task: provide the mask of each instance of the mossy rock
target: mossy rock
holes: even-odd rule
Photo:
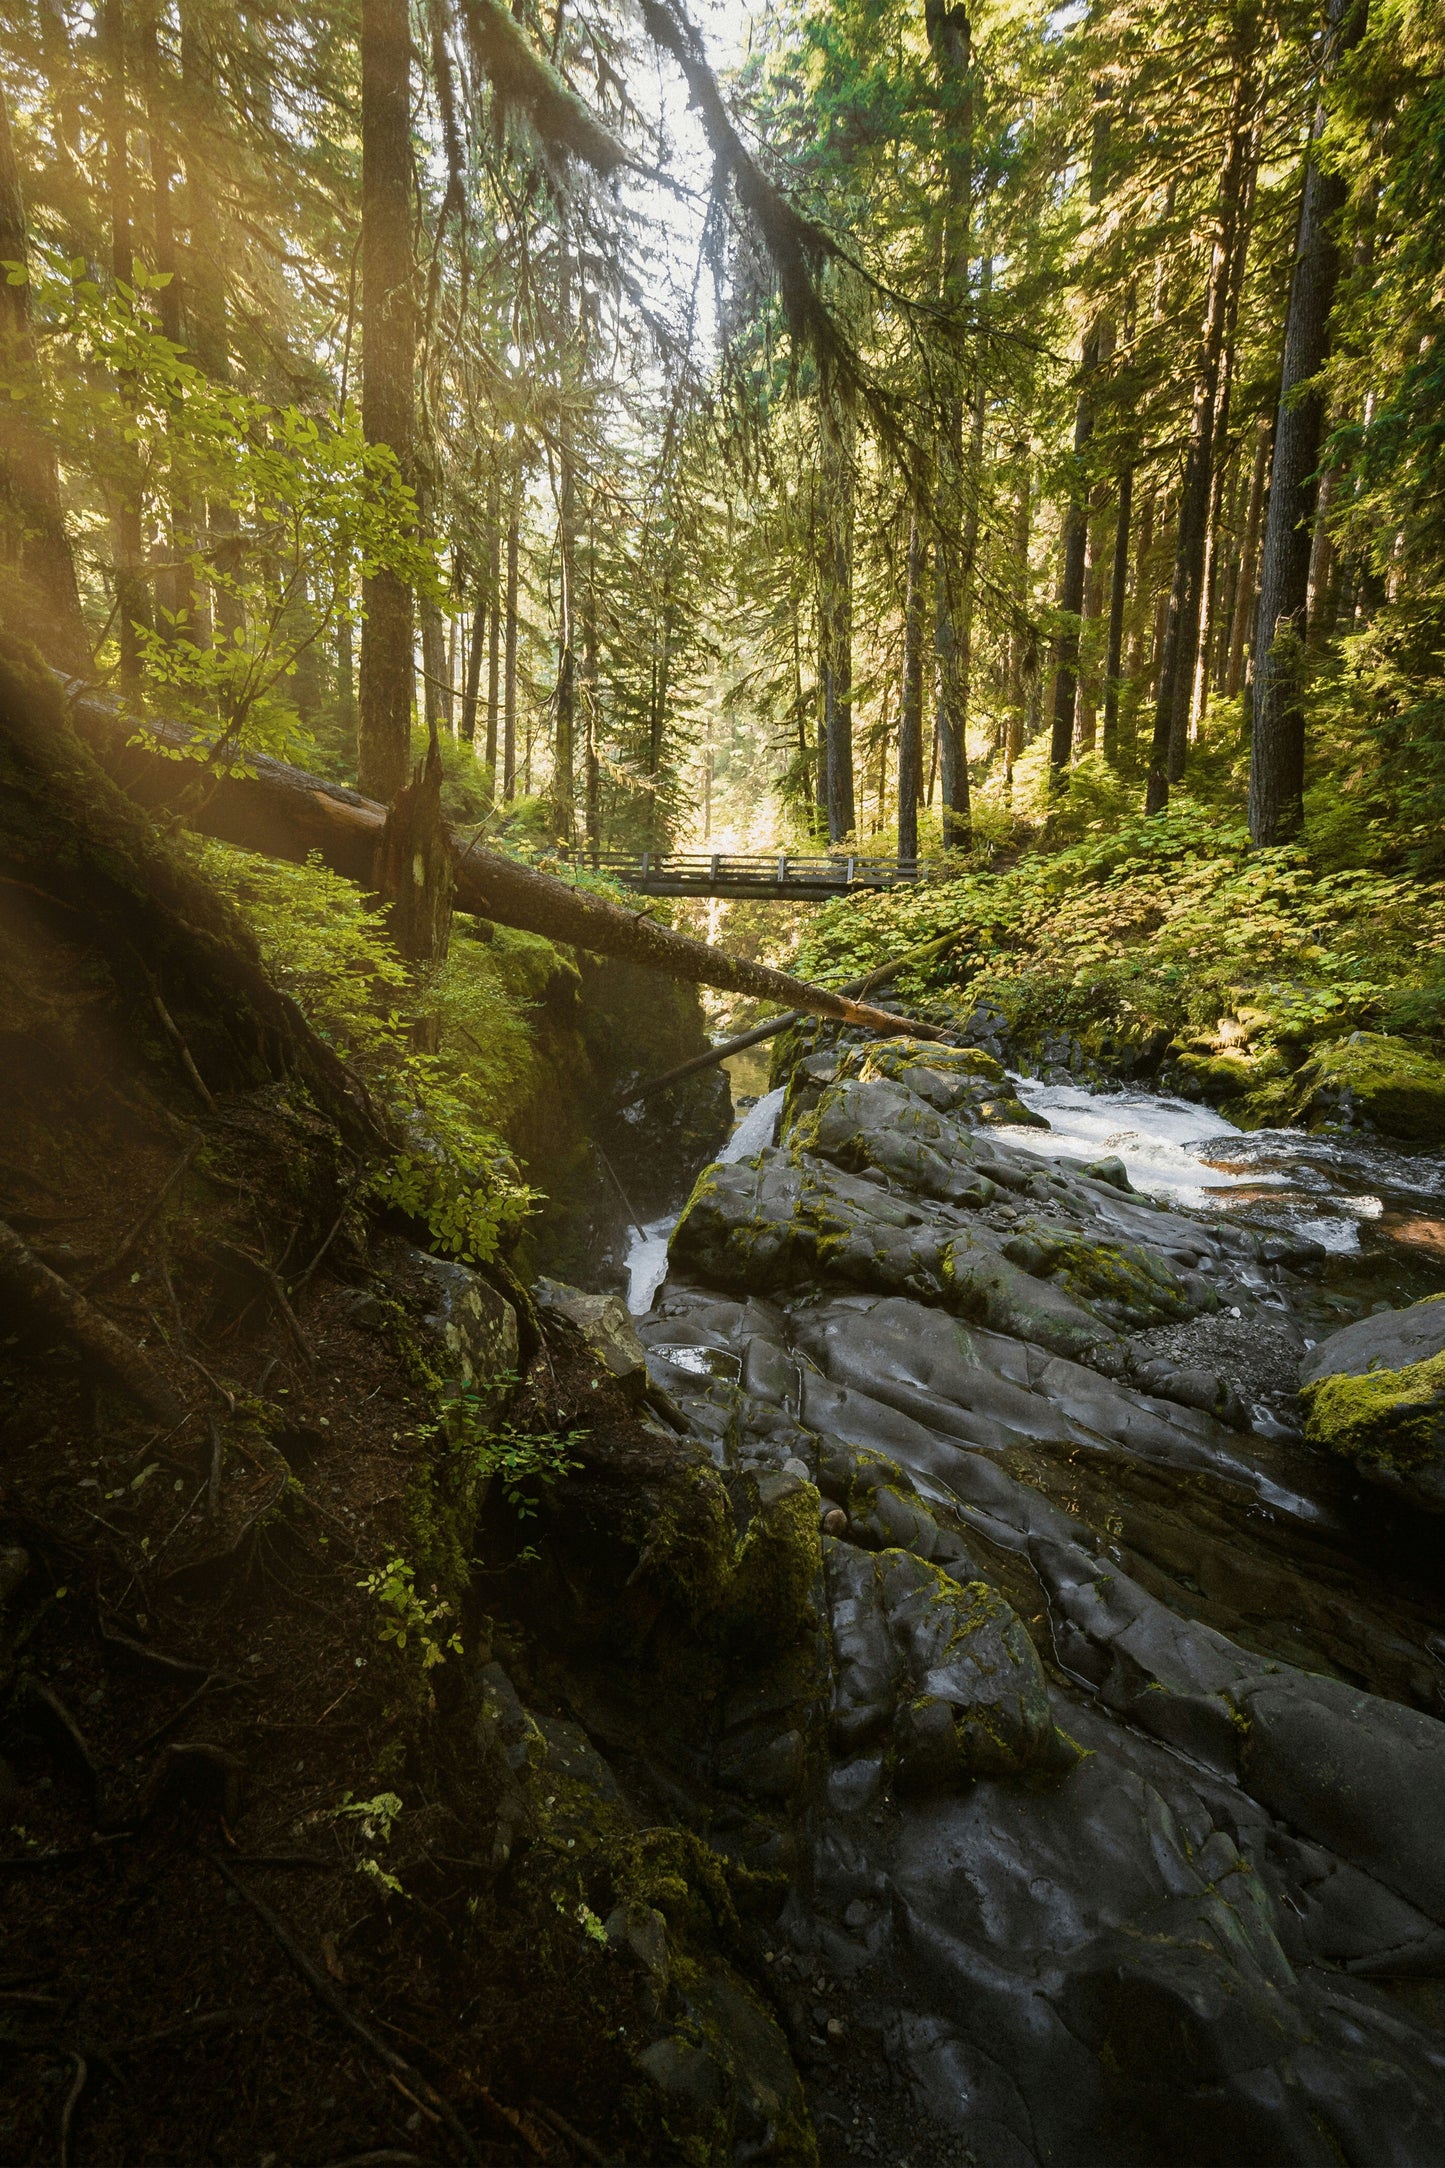
[[[1367,1478],[1395,1490],[1428,1512],[1445,1512],[1445,1299],[1432,1298],[1409,1309],[1366,1318],[1330,1337],[1313,1355],[1301,1392],[1309,1441],[1354,1463]]]
[[[811,1616],[813,1594],[822,1565],[817,1489],[789,1473],[769,1472],[744,1478],[750,1519],[736,1553],[735,1571],[719,1620],[731,1642],[752,1643],[776,1652],[795,1639]]]
[[[1324,1047],[1298,1075],[1294,1097],[1296,1116],[1313,1126],[1326,1122],[1362,1123],[1395,1137],[1437,1144],[1445,1143],[1445,1064],[1396,1037],[1357,1031],[1348,1038]]]

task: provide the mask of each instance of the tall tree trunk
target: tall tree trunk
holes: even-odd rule
[[[1174,563],[1157,690],[1146,812],[1157,813],[1167,805],[1170,785],[1182,778],[1187,751],[1187,733],[1201,614],[1209,511],[1214,475],[1214,436],[1236,249],[1254,145],[1253,111],[1254,85],[1252,44],[1238,55],[1231,92],[1228,141],[1221,176],[1203,322],[1197,355],[1189,442],[1183,474]],[[1246,35],[1254,36],[1252,16]]]
[[[596,556],[595,527],[589,519],[587,582],[582,600],[583,635],[582,680],[585,755],[584,798],[586,839],[589,854],[594,867],[598,862],[601,845],[601,767],[599,745],[600,664],[597,607]],[[708,782],[710,795],[711,773],[711,753],[709,748]]]
[[[1330,527],[1330,514],[1337,482],[1337,470],[1331,465],[1321,474],[1318,484],[1307,587],[1307,646],[1315,650],[1327,642],[1334,629],[1335,611],[1335,553]]]
[[[1084,460],[1094,429],[1092,376],[1099,350],[1099,328],[1092,326],[1083,343],[1074,435],[1074,457],[1069,499],[1063,520],[1061,569],[1057,604],[1065,623],[1056,644],[1052,724],[1049,764],[1051,787],[1056,791],[1065,787],[1072,753],[1080,645],[1080,623],[1084,594],[1088,523],[1088,491]]]
[[[353,623],[351,613],[351,600],[346,579],[344,574],[338,576],[336,639],[336,702],[338,714],[347,727],[355,727],[355,676]]]
[[[1330,0],[1312,141],[1306,159],[1286,321],[1255,640],[1249,826],[1255,844],[1268,845],[1290,839],[1302,824],[1304,764],[1303,657],[1310,552],[1323,408],[1322,391],[1301,389],[1315,380],[1329,352],[1329,323],[1339,271],[1339,252],[1334,226],[1348,194],[1345,176],[1322,166],[1317,146],[1325,121],[1324,86],[1338,57],[1359,41],[1366,24],[1365,0]]]
[[[823,750],[828,840],[835,844],[851,834],[855,828],[852,680],[852,573],[855,488],[851,426],[825,407],[823,418],[823,534],[820,615],[824,636],[820,643],[824,666]]]
[[[578,662],[577,557],[578,522],[576,465],[573,417],[569,398],[570,348],[573,326],[572,267],[569,236],[564,228],[559,238],[559,338],[565,342],[558,355],[559,387],[562,393],[557,424],[557,487],[559,587],[555,732],[553,754],[553,831],[562,843],[571,843],[575,830],[575,759]]]
[[[1133,467],[1127,465],[1120,471],[1111,570],[1109,614],[1106,645],[1102,745],[1103,758],[1110,767],[1120,766],[1119,716],[1124,626],[1126,604],[1133,487]]]
[[[923,783],[922,734],[925,552],[918,517],[912,515],[909,528],[898,764],[898,858],[915,859],[918,854],[918,809]]]
[[[501,801],[510,804],[516,797],[519,547],[523,468],[520,442],[516,451],[508,512],[506,551],[505,636],[503,691],[502,774]]]
[[[1092,493],[1086,536],[1085,571],[1081,609],[1080,670],[1076,704],[1075,751],[1080,756],[1093,752],[1097,742],[1097,692],[1096,629],[1103,610],[1104,575],[1103,568],[1108,549],[1108,482],[1099,482]]]
[[[422,706],[429,737],[436,736],[441,728],[450,728],[450,690],[443,614],[440,605],[426,601],[421,611],[422,674]]]
[[[985,389],[980,358],[972,393],[968,472],[964,471],[963,398],[955,389],[946,398],[939,447],[935,514],[939,532],[935,566],[934,627],[938,693],[936,742],[942,769],[942,841],[945,849],[965,848],[970,840],[971,816],[967,754],[967,724],[971,674],[974,583],[981,489]],[[967,306],[973,237],[973,197],[976,88],[970,24],[965,6],[926,0],[925,28],[940,76],[940,115],[945,157],[945,197],[942,251],[944,307],[959,311]],[[985,250],[984,284],[991,267]]]
[[[57,666],[76,676],[90,668],[90,651],[82,617],[74,563],[63,519],[56,456],[43,424],[41,390],[32,326],[30,288],[26,282],[0,285],[0,381],[10,395],[0,399],[0,554],[17,567],[23,584],[22,606],[27,621],[19,625]],[[0,262],[28,263],[26,216],[4,84],[0,79]]]
[[[169,116],[175,95],[165,79],[155,0],[148,0],[138,28],[149,152],[156,271],[167,280],[155,296],[163,334],[176,347],[183,345],[182,295],[175,239],[173,189],[174,173]],[[169,500],[169,567],[157,576],[154,591],[158,632],[165,639],[193,645],[194,583],[184,561],[195,545],[193,510],[184,483],[172,470]]]
[[[485,566],[476,576],[470,634],[467,646],[465,679],[461,705],[459,736],[463,743],[474,746],[480,691],[480,676],[487,635],[488,611],[488,590]]]
[[[106,182],[110,216],[112,276],[117,285],[131,286],[134,274],[134,241],[129,152],[129,113],[124,0],[104,0],[99,26],[104,56],[103,110],[106,141]],[[151,601],[143,563],[142,484],[139,465],[130,446],[122,446],[117,453],[119,476],[114,489],[113,534],[114,538],[116,619],[120,684],[132,692],[141,682],[142,634],[152,627]],[[123,374],[119,385],[123,401],[131,394],[128,380]]]
[[[501,582],[501,476],[499,468],[496,479],[494,516],[489,517],[489,539],[487,573],[488,614],[486,762],[491,781],[490,788],[494,802],[498,794],[498,775],[503,598]],[[489,514],[493,503],[489,498]]]
[[[412,479],[416,316],[411,231],[413,186],[410,123],[410,27],[407,0],[362,0],[362,419],[367,442],[392,448],[404,479]],[[409,773],[413,654],[413,597],[410,585],[389,569],[379,569],[365,580],[361,654],[358,765],[361,790],[386,802],[394,799]]]
[[[1013,584],[1012,602],[1015,614],[1009,638],[1007,703],[1004,727],[1005,783],[1011,784],[1012,768],[1023,748],[1025,714],[1030,677],[1037,675],[1030,607],[1030,548],[1032,500],[1029,448],[1025,442],[1019,449],[1011,560]]]
[[[225,250],[216,199],[216,181],[207,164],[202,116],[217,103],[210,51],[197,12],[197,0],[180,0],[185,182],[183,204],[188,240],[184,262],[183,307],[190,354],[212,382],[227,383],[231,380]],[[210,646],[213,631],[229,643],[242,623],[241,607],[222,581],[220,585],[202,581],[196,597],[196,645]],[[225,538],[235,530],[237,514],[224,496],[210,500],[204,509],[211,564],[222,575],[233,569]]]
[[[1146,634],[1151,625],[1150,603],[1155,521],[1158,499],[1158,491],[1151,487],[1145,497],[1139,523],[1134,570],[1132,605],[1129,611],[1130,626],[1124,676],[1133,684],[1138,680],[1148,661],[1145,644]]]

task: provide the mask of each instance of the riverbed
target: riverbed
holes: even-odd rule
[[[1445,1166],[1437,1155],[1356,1134],[1312,1135],[1293,1129],[1241,1130],[1215,1109],[1159,1093],[1130,1089],[1096,1090],[1013,1075],[1010,1079],[1021,1102],[1048,1121],[1049,1132],[1002,1125],[996,1134],[1044,1161],[1059,1157],[1084,1164],[1115,1156],[1138,1192],[1182,1210],[1226,1214],[1245,1223],[1317,1242],[1332,1260],[1329,1283],[1343,1318],[1377,1304],[1396,1305],[1432,1292],[1445,1265]],[[679,1214],[672,1211],[634,1230],[625,1259],[628,1310],[636,1317],[648,1313],[667,1275],[667,1245]],[[743,1108],[717,1163],[736,1163],[774,1143],[785,1094],[778,1088]]]
[[[1307,1354],[1343,1324],[1445,1288],[1445,1172],[1438,1158],[1365,1135],[1240,1130],[1217,1111],[1165,1095],[1012,1079],[1017,1096],[1049,1129],[989,1121],[986,1085],[919,1048],[844,1063],[811,1112],[807,1155],[776,1151],[781,1091],[745,1110],[704,1193],[633,1242],[630,1299],[655,1393],[722,1472],[741,1524],[765,1509],[822,1515],[815,1634],[760,1660],[720,1712],[713,1839],[793,1888],[777,1940],[778,1987],[828,2163],[977,2161],[991,2168],[1157,2168],[1160,2163],[1376,2163],[1387,2126],[1393,2168],[1436,2168],[1445,2155],[1445,2046],[1428,2013],[1445,1965],[1445,1723],[1439,1526],[1303,1436],[1295,1385]]]

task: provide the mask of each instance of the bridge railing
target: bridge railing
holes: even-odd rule
[[[705,889],[721,886],[815,886],[834,893],[855,887],[873,889],[917,882],[933,871],[933,862],[920,858],[875,857],[859,854],[752,853],[578,852],[567,854],[574,865],[610,872],[628,884],[642,886],[664,881]]]

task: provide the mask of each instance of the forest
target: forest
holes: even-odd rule
[[[1418,0],[526,0],[15,0],[0,16],[0,1889],[0,2158],[25,2162],[347,2168],[539,2161],[631,2168],[1433,2168],[1445,2155],[1445,1594],[1436,1542],[1445,1491],[1445,22]]]

